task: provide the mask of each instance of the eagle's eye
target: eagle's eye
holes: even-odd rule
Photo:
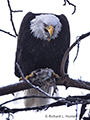
[[[45,32],[49,32],[48,31],[45,27],[44,30]]]

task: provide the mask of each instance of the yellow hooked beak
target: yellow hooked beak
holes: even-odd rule
[[[50,35],[50,38],[52,36],[53,32],[53,26],[49,26],[47,29]],[[48,38],[48,42],[49,41],[52,39]]]

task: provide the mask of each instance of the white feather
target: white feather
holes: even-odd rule
[[[61,30],[62,25],[60,21],[55,15],[51,14],[43,14],[36,16],[31,22],[30,28],[34,36],[34,37],[39,38],[42,40],[47,40],[47,38],[45,34],[44,27],[44,23],[49,26],[53,25],[51,26],[53,26],[55,30],[54,31],[54,35],[53,33],[52,39],[55,39],[58,35],[58,34]]]
[[[22,103],[25,103],[23,105],[26,107],[34,107],[39,106],[46,105],[52,102],[52,100],[48,98],[44,99],[45,98],[27,98],[29,99],[24,99],[13,102],[16,104],[20,104],[20,102],[22,106]],[[32,95],[39,96],[46,96],[44,94],[33,88],[26,90],[18,92],[17,91],[14,95],[14,98],[22,97],[27,96],[34,96]],[[46,87],[43,87],[42,90],[43,90],[48,93],[48,94],[52,96],[53,91],[53,87],[50,87],[48,92],[46,88]],[[54,95],[58,95],[58,91],[57,93]]]
[[[33,107],[38,106],[45,105],[49,103],[50,103],[50,99],[46,98],[47,99],[43,98],[31,98],[29,99],[25,99],[24,101],[25,107]],[[25,90],[24,95],[27,96],[34,96],[32,95],[41,96],[46,96],[44,94],[33,88],[31,89]],[[52,87],[48,89],[50,90],[47,92],[51,95],[53,88]],[[42,89],[46,92],[46,88],[43,87]]]

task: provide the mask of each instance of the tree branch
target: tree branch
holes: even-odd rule
[[[16,25],[14,25],[12,13],[15,12],[13,13],[18,12],[22,12],[22,10],[14,11],[11,9],[10,2],[11,1],[7,0],[8,5],[10,12],[10,19],[14,32],[17,37],[18,35],[16,31],[15,26]]]
[[[65,98],[60,97],[56,97],[50,96],[52,97],[47,96],[43,95],[45,96],[41,96],[33,95],[34,96],[29,96],[19,97],[5,102],[1,104],[0,105],[1,106],[2,106],[8,103],[19,100],[24,99],[34,98],[47,99],[47,98],[56,100],[63,99]]]
[[[65,98],[61,98],[61,97],[57,99],[57,101],[50,104],[45,105],[41,106],[33,107],[24,108],[16,109],[18,108],[14,109],[11,109],[4,106],[1,106],[6,104],[7,104],[7,103],[15,101],[15,99],[11,100],[1,104],[0,107],[0,113],[13,113],[13,114],[20,111],[36,110],[46,110],[51,107],[55,107],[64,105],[68,105],[66,106],[68,107],[79,104],[90,104],[90,94],[86,94],[88,95],[80,96],[69,96]],[[34,96],[24,96],[26,97],[21,97],[18,99],[17,97],[18,101],[20,99],[24,99],[29,98],[29,99]],[[44,99],[45,97],[45,99],[49,97],[46,96],[35,96],[33,97],[40,98]]]
[[[10,36],[15,37],[17,36],[11,34],[10,32],[6,32],[6,31],[0,29],[0,31],[10,35]]]
[[[66,61],[70,51],[75,47],[73,46],[75,46],[83,39],[89,36],[90,34],[90,32],[87,32],[89,33],[83,34],[70,46],[66,51],[63,57],[61,64],[61,69],[60,70],[61,76],[65,75],[64,69]]]
[[[64,0],[64,4],[63,4],[65,7],[66,3],[66,2],[70,5],[74,7],[74,10],[72,14],[74,14],[76,11],[76,5],[73,4],[68,1],[70,0]]]
[[[5,33],[13,37],[19,36],[18,35],[16,31],[15,26],[16,25],[14,25],[12,13],[20,12],[24,12],[21,10],[12,10],[10,5],[10,1],[8,0],[7,0],[9,9],[10,11],[10,20],[14,31],[15,35],[11,34],[11,33],[0,29],[0,31]]]
[[[90,90],[90,82],[86,82],[81,80],[77,80],[70,78],[68,78],[70,77],[66,75],[62,77],[57,79],[56,81],[56,85],[62,85],[66,87],[66,88],[71,87],[79,88],[84,89]],[[33,87],[29,85],[29,84],[22,80],[23,81],[21,81],[17,83],[2,87],[0,87],[0,96],[8,94],[14,94],[12,93],[17,92],[23,90],[32,88]]]
[[[73,61],[74,62],[75,62],[78,56],[80,43],[79,41],[77,44],[77,52],[75,57]],[[77,39],[76,38],[76,40],[77,40]]]

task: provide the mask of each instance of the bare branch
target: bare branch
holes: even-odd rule
[[[77,43],[77,52],[75,57],[73,61],[74,63],[76,61],[79,51],[79,49],[80,43]]]
[[[16,36],[18,36],[18,35],[15,28],[13,20],[12,11],[10,4],[10,2],[11,1],[7,0],[10,12],[10,20],[14,31]]]
[[[14,31],[15,35],[13,35],[9,32],[7,32],[3,30],[0,29],[0,31],[5,33],[13,37],[19,36],[18,35],[16,31],[15,26],[16,25],[14,25],[12,13],[20,12],[24,12],[21,10],[12,10],[10,5],[10,1],[8,0],[7,0],[10,12],[10,20]]]
[[[1,105],[3,105],[10,102],[15,101],[15,99],[11,100],[1,104],[0,107],[0,113],[13,113],[13,114],[20,111],[36,110],[46,110],[51,107],[55,107],[64,105],[68,105],[66,106],[68,107],[79,104],[90,104],[90,94],[88,94],[84,96],[69,96],[65,98],[59,98],[59,100],[57,99],[59,101],[53,102],[53,103],[41,106],[35,107],[22,108],[18,109],[17,108],[15,109],[11,109],[4,106]],[[31,99],[32,96],[26,96],[24,97],[19,98],[22,99],[26,99],[28,97],[29,98],[30,97]],[[43,98],[41,99],[46,98],[48,97],[43,96],[35,96],[38,98]]]
[[[19,12],[23,12],[23,10],[13,10],[11,11],[15,13]]]
[[[6,32],[6,31],[0,29],[0,31],[10,35],[10,36],[15,37],[17,36],[11,34],[10,32]]]
[[[16,31],[15,26],[13,20],[12,12],[15,12],[13,13],[18,12],[22,12],[22,10],[14,11],[11,9],[10,2],[11,1],[7,0],[9,9],[10,11],[10,19],[14,32],[17,37],[18,35]]]
[[[74,14],[76,11],[76,5],[73,4],[68,1],[70,0],[64,0],[64,4],[63,4],[65,7],[66,3],[66,2],[70,5],[74,7],[74,10],[72,14]]]
[[[0,96],[3,95],[9,94],[13,94],[15,92],[20,91],[26,89],[32,88],[33,87],[29,85],[24,81],[20,81],[20,82],[13,84],[1,87],[0,88]]]
[[[79,88],[84,89],[90,90],[90,82],[86,82],[82,80],[78,79],[78,80],[70,78],[68,75],[65,75],[61,77],[62,78],[57,79],[56,84],[59,85],[64,85],[66,88],[71,87]]]
[[[85,34],[83,34],[70,46],[65,53],[62,60],[61,65],[61,69],[60,70],[61,76],[65,75],[64,69],[67,58],[69,53],[73,48],[76,44],[77,44],[83,39],[89,36],[90,34],[90,32],[89,32]]]
[[[90,82],[86,82],[81,80],[77,80],[70,78],[68,78],[70,77],[66,75],[62,77],[57,79],[56,81],[56,85],[64,85],[66,88],[71,87],[79,88],[84,89],[90,90]],[[13,94],[11,93],[17,92],[23,90],[32,88],[33,87],[24,81],[20,81],[20,82],[6,86],[0,88],[0,96],[8,94]],[[35,84],[36,86],[38,85],[36,84]]]
[[[0,105],[1,106],[11,102],[23,99],[27,99],[34,98],[47,99],[47,98],[57,100],[62,99],[66,99],[61,97],[56,97],[50,96],[52,97],[46,96],[40,96],[32,95],[34,96],[29,96],[19,97],[5,102],[1,104]]]
[[[79,116],[79,120],[81,120],[81,119],[86,111],[86,109],[85,109],[87,104],[82,104],[81,111]]]
[[[69,102],[81,101],[80,102],[80,104],[82,100],[83,101],[85,105],[87,103],[87,99],[90,104],[90,100],[89,102],[90,98],[90,94],[86,94],[88,95],[78,96],[69,96],[65,98],[61,97],[56,97],[50,96],[52,97],[46,96],[35,96],[37,95],[29,96],[19,97],[5,102],[1,104],[0,105],[1,106],[2,106],[8,103],[19,100],[24,99],[36,98],[47,99],[47,98],[56,100],[60,101],[64,101],[66,103],[67,101],[69,107],[70,106],[76,104],[74,103],[75,104]]]

